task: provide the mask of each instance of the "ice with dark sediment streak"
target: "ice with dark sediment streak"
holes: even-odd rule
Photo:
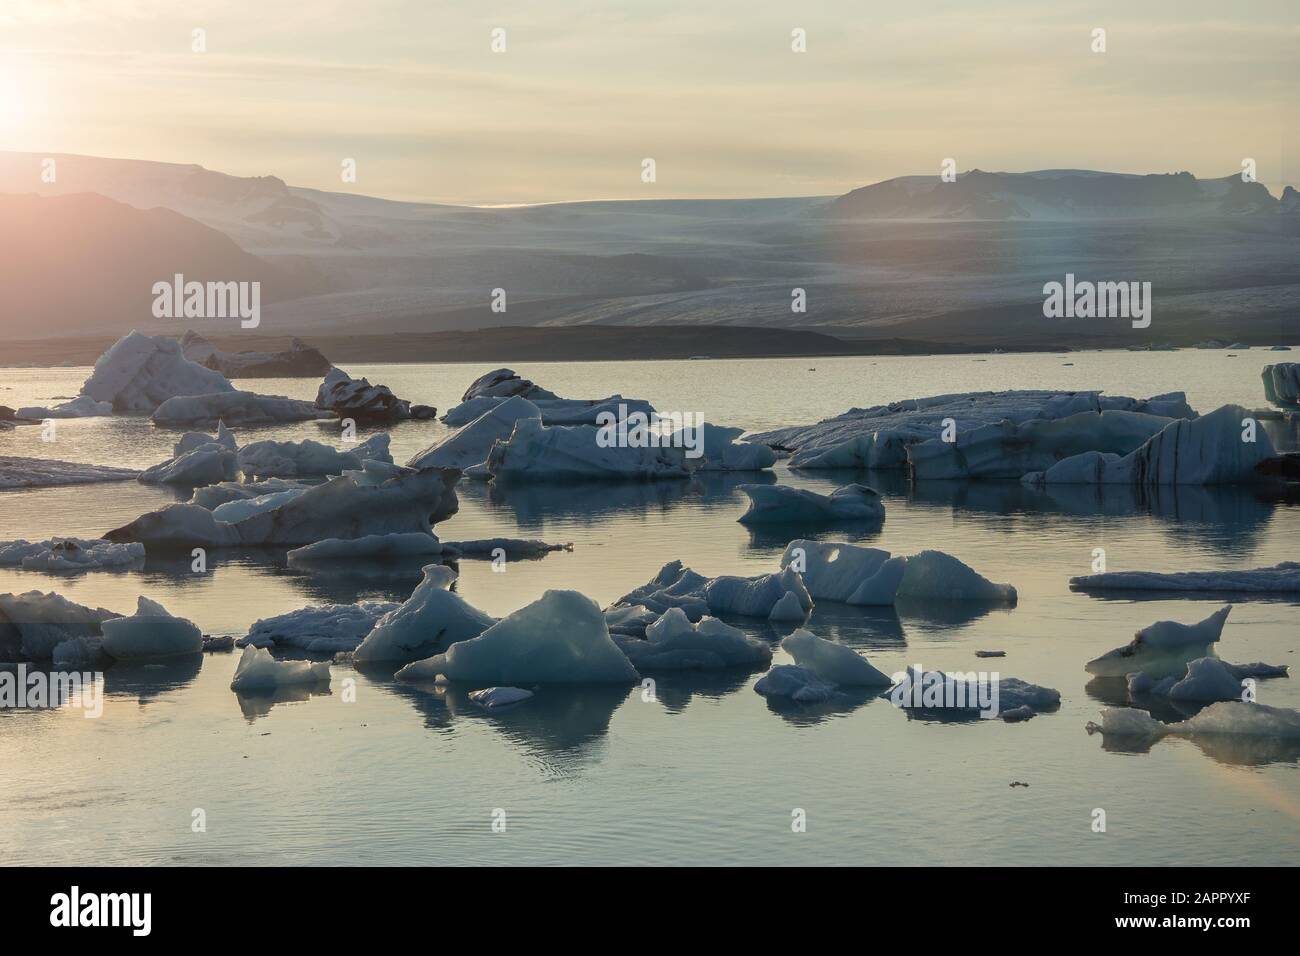
[[[863,409],[857,408],[813,425],[787,427],[752,435],[749,440],[796,452],[790,458],[790,466],[814,469],[839,467],[893,469],[906,468],[908,447],[932,439],[941,439],[949,423],[959,435],[983,426],[1006,421],[1016,424],[1030,421],[1060,419],[1083,412],[1126,411],[1171,418],[1194,417],[1182,393],[1170,393],[1145,400],[1105,395],[1098,391],[1019,390],[998,392],[957,393],[903,401]]]
[[[330,413],[317,409],[312,403],[280,396],[271,396],[245,391],[226,391],[212,394],[178,395],[163,402],[152,411],[151,419],[155,424],[165,426],[215,426],[219,421],[234,426],[270,424],[305,421],[331,417]]]
[[[149,336],[133,331],[113,344],[96,362],[94,370],[81,389],[81,394],[94,401],[109,403],[116,412],[152,414],[164,402],[178,396],[195,396],[234,392],[234,386],[220,373],[185,359],[179,342],[167,336]]]
[[[577,591],[547,590],[541,598],[503,618],[474,638],[454,643],[445,653],[420,661],[398,672],[399,677],[443,678],[447,680],[489,685],[631,683],[641,677],[610,635],[599,606]]]
[[[504,399],[453,433],[414,455],[407,463],[409,467],[449,467],[464,470],[486,462],[494,442],[508,440],[516,422],[523,418],[541,419],[541,415],[536,405],[522,396],[513,396]]]
[[[1108,572],[1072,577],[1069,582],[1071,589],[1086,591],[1124,590],[1181,592],[1189,594],[1200,593],[1300,593],[1300,562],[1282,562],[1272,567],[1237,570],[1169,572],[1131,571]]]
[[[1300,408],[1300,363],[1288,362],[1266,365],[1262,371],[1261,375],[1267,400],[1273,404],[1290,408]]]
[[[693,624],[680,608],[671,608],[644,630],[644,639],[616,634],[610,635],[638,671],[673,670],[712,670],[728,668],[764,666],[771,661],[772,651],[768,644],[712,617],[705,617]]]
[[[790,569],[775,573],[751,577],[725,576],[707,578],[676,560],[664,565],[653,579],[617,600],[611,608],[641,606],[659,615],[673,607],[680,607],[691,621],[698,621],[707,613],[769,618],[779,606],[784,613],[791,602],[781,603],[791,592],[805,613],[813,608],[813,602],[799,574]],[[790,619],[783,614],[780,619]]]
[[[271,691],[281,687],[314,684],[327,684],[330,680],[330,666],[328,662],[315,662],[296,660],[276,660],[268,650],[250,645],[245,648],[240,658],[230,688],[237,692]]]
[[[138,470],[111,466],[71,462],[53,459],[41,459],[12,456],[0,456],[0,488],[32,488],[133,480],[141,474]]]
[[[0,566],[19,567],[24,569],[63,573],[105,569],[136,567],[143,564],[145,557],[144,545],[133,542],[117,544],[100,539],[64,538],[55,537],[46,541],[33,542],[22,540],[0,542]]]
[[[301,545],[329,538],[355,538],[373,534],[401,532],[432,533],[431,521],[443,520],[458,510],[454,488],[457,472],[437,469],[413,471],[403,469],[404,473],[376,484],[345,474],[313,487],[276,508],[255,514],[233,523],[219,521],[210,510],[195,504],[176,504],[144,515],[104,536],[114,542],[135,541],[163,547]]]
[[[1099,412],[1089,411],[1058,419],[1034,419],[1022,422],[1006,420],[966,430],[956,430],[949,441],[939,436],[907,447],[908,462],[915,478],[923,480],[943,480],[981,478],[1018,479],[1031,472],[1047,470],[1063,459],[1087,452],[1111,453],[1121,455],[1132,452],[1171,423],[1175,419],[1141,412],[1111,410]]]
[[[1132,708],[1107,708],[1103,710],[1101,724],[1089,722],[1086,728],[1090,734],[1100,733],[1106,736],[1128,737],[1152,740],[1167,736],[1194,738],[1204,736],[1232,736],[1261,737],[1300,740],[1300,711],[1237,700],[1213,703],[1185,721],[1168,724],[1157,720],[1145,711]]]
[[[852,484],[836,489],[831,495],[823,495],[810,490],[781,485],[742,484],[736,487],[750,498],[749,508],[736,520],[745,524],[819,524],[856,521],[877,522],[884,520],[885,508],[882,497],[873,489],[863,485]]]
[[[457,575],[452,569],[441,565],[428,565],[423,570],[424,578],[404,603],[379,619],[354,652],[353,659],[358,662],[411,662],[442,653],[455,644],[475,637],[494,624],[496,619],[474,607],[449,588]],[[405,672],[405,677],[418,677],[419,673]]]
[[[191,622],[172,614],[159,604],[140,595],[136,612],[132,615],[112,618],[102,623],[102,650],[116,660],[147,660],[196,654],[202,651],[202,632]]]
[[[1063,459],[1044,471],[1027,474],[1021,480],[1031,485],[1078,484],[1113,484],[1149,487],[1172,485],[1206,485],[1248,483],[1259,480],[1258,465],[1276,455],[1271,440],[1249,411],[1239,406],[1226,405],[1196,419],[1174,421],[1129,454],[1123,456],[1093,451]]]
[[[1088,662],[1084,667],[1088,672],[1102,677],[1121,677],[1140,670],[1155,678],[1183,672],[1188,661],[1205,656],[1210,653],[1212,645],[1220,640],[1225,622],[1231,611],[1231,604],[1218,610],[1203,620],[1194,624],[1184,624],[1173,621],[1158,621],[1138,631],[1129,644],[1114,649]]]
[[[564,399],[505,368],[487,372],[474,382],[463,395],[461,403],[445,412],[441,420],[449,426],[460,426],[474,421],[514,397],[526,399],[536,407],[542,422],[548,425],[563,425],[596,424],[602,415],[608,414],[620,418],[637,411],[649,416],[655,409],[645,400],[625,399],[620,395],[594,400]]]
[[[257,620],[246,635],[237,641],[237,645],[269,648],[275,646],[296,648],[313,653],[353,652],[381,617],[401,606],[390,602],[362,602],[355,604],[309,606],[272,617]]]
[[[315,477],[337,475],[349,470],[362,469],[365,461],[393,462],[389,451],[390,437],[387,433],[380,433],[354,446],[338,449],[312,440],[294,441],[259,441],[244,446],[238,450],[238,467],[245,477],[249,479]]]
[[[870,664],[868,660],[848,647],[819,637],[804,629],[799,629],[782,640],[781,648],[791,655],[797,665],[809,671],[821,680],[839,686],[855,687],[892,686],[893,680]]]
[[[394,423],[414,418],[433,418],[437,411],[427,406],[413,406],[409,401],[398,398],[387,386],[370,384],[366,378],[353,378],[341,369],[332,366],[325,375],[315,400],[316,407],[332,412],[343,418],[365,423]]]

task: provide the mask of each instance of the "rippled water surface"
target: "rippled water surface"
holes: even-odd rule
[[[902,553],[938,547],[1020,590],[1015,609],[955,612],[923,607],[901,615],[820,602],[808,627],[857,648],[888,674],[914,662],[929,668],[990,669],[1061,690],[1061,710],[1024,723],[943,724],[911,719],[881,699],[824,709],[775,708],[751,689],[759,673],[661,678],[653,701],[632,689],[544,689],[527,705],[487,717],[464,699],[334,664],[330,692],[290,699],[242,698],[229,691],[233,654],[163,667],[109,667],[104,717],[89,721],[78,710],[0,712],[0,862],[251,863],[1091,863],[1295,863],[1300,849],[1300,780],[1295,749],[1162,740],[1145,752],[1111,752],[1083,730],[1117,689],[1090,684],[1082,664],[1157,619],[1200,620],[1220,605],[1214,601],[1101,599],[1069,591],[1067,578],[1089,571],[1094,548],[1105,548],[1110,570],[1250,568],[1297,558],[1300,510],[1244,491],[1184,489],[1145,505],[1118,491],[1031,492],[1012,482],[906,484],[898,475],[796,474],[779,465],[775,480],[824,492],[865,479],[886,494],[885,526],[856,540]],[[518,371],[564,396],[591,397],[617,392],[755,430],[814,421],[849,408],[944,392],[1015,387],[1097,388],[1137,396],[1182,389],[1201,412],[1228,401],[1261,406],[1260,367],[1288,355],[1253,352],[1124,353],[515,365]],[[552,588],[579,588],[603,606],[677,558],[707,574],[774,571],[786,537],[753,534],[738,523],[744,477],[612,486],[511,489],[461,482],[461,512],[436,530],[446,540],[504,535],[573,542],[575,549],[493,572],[488,562],[462,561],[458,592],[484,611],[502,616]],[[143,593],[212,634],[243,634],[254,620],[315,602],[406,598],[418,578],[418,563],[380,574],[360,563],[328,576],[291,573],[276,551],[212,554],[207,575],[190,574],[188,564],[152,558],[142,571],[64,576],[0,569],[0,591],[57,590],[78,602],[128,612]],[[0,493],[0,539],[99,534],[176,498],[170,491],[129,482]],[[60,421],[53,444],[32,427],[0,434],[0,453],[143,467],[168,457],[175,436],[137,418]],[[1292,664],[1300,630],[1295,601],[1248,601],[1233,608],[1219,652],[1227,660]],[[411,400],[448,408],[486,365],[349,366]],[[0,369],[0,403],[16,407],[75,395],[87,369]],[[393,429],[394,458],[402,461],[447,431],[440,423],[410,422]],[[336,438],[336,425],[304,424],[239,432],[241,438]],[[1300,685],[1288,679],[1260,683],[1262,702],[1300,708]],[[311,398],[314,380],[257,380],[238,384],[264,392]],[[807,833],[791,832],[793,809],[807,811]],[[785,632],[736,620],[775,643]],[[1106,810],[1107,833],[1092,832],[1093,808]],[[976,649],[1005,649],[1006,658],[979,661]],[[505,811],[506,832],[492,832],[494,810]],[[206,833],[190,827],[198,808],[206,812]],[[345,701],[346,679],[356,679],[356,702]]]

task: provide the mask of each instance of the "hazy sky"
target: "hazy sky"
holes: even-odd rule
[[[1134,172],[1191,171],[1201,177],[1239,173],[1243,156],[1257,159],[1260,180],[1274,187],[1299,181],[1300,4],[1293,0],[1071,2],[1067,0],[777,3],[736,0],[461,2],[406,0],[0,0],[0,148],[198,163],[240,175],[276,174],[292,184],[399,198],[464,202],[527,202],[595,198],[727,197],[832,194],[895,175],[937,172],[942,158],[955,157],[959,169],[1017,170],[1070,166]],[[340,162],[357,159],[357,183],[341,183]],[[656,159],[657,183],[641,183],[641,161]],[[491,52],[491,30],[505,28],[506,53]],[[1095,27],[1106,29],[1107,52],[1090,51]],[[790,50],[794,28],[806,30],[807,53]],[[207,53],[191,52],[195,28],[206,30]]]

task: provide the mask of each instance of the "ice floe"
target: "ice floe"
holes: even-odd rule
[[[863,409],[857,408],[813,425],[788,427],[751,436],[749,440],[796,452],[790,459],[791,467],[814,468],[842,467],[896,469],[906,468],[908,446],[940,437],[949,426],[959,435],[983,426],[1006,421],[1012,423],[1063,418],[1083,412],[1127,411],[1171,418],[1191,417],[1195,414],[1187,405],[1183,393],[1172,393],[1145,400],[1103,395],[1097,391],[1022,390],[997,392],[957,393],[909,400]]]
[[[487,461],[487,469],[494,478],[506,480],[640,479],[683,478],[691,475],[684,449],[679,447],[629,446],[602,447],[599,428],[591,425],[561,426],[547,427],[539,419],[521,418],[515,421],[510,437],[493,445]]]
[[[812,609],[813,601],[798,573],[788,569],[780,572],[752,577],[724,576],[708,578],[686,567],[679,560],[666,563],[651,581],[620,598],[612,607],[642,606],[659,615],[673,607],[680,607],[692,621],[699,621],[706,613],[768,618],[780,604],[783,621],[790,602],[780,603],[792,592],[805,612]]]
[[[1270,665],[1256,662],[1242,665],[1231,664],[1210,655],[1187,661],[1182,675],[1172,674],[1160,678],[1146,671],[1127,675],[1127,688],[1130,701],[1145,696],[1166,697],[1174,701],[1205,702],[1249,699],[1248,682],[1258,679],[1289,676],[1286,665]]]
[[[1107,708],[1103,710],[1101,724],[1090,722],[1086,728],[1090,734],[1100,733],[1106,736],[1132,737],[1155,739],[1166,736],[1192,737],[1207,736],[1237,736],[1281,738],[1295,740],[1300,739],[1300,711],[1244,701],[1215,702],[1182,722],[1168,724],[1157,720],[1144,711],[1131,708]]]
[[[465,470],[477,465],[485,464],[494,442],[508,440],[517,421],[524,418],[540,420],[541,415],[536,405],[520,395],[504,399],[453,433],[419,452],[407,462],[409,467],[447,467]]]
[[[675,670],[706,670],[740,667],[766,666],[771,661],[772,651],[768,644],[714,618],[706,616],[694,625],[680,608],[671,608],[645,629],[645,639],[615,634],[612,638],[638,671]]]
[[[1134,672],[1145,672],[1150,676],[1158,678],[1183,671],[1188,661],[1205,656],[1210,653],[1212,645],[1220,640],[1223,628],[1231,609],[1230,604],[1218,610],[1203,620],[1194,624],[1184,624],[1173,621],[1158,621],[1138,631],[1130,643],[1112,650],[1088,662],[1084,668],[1091,674],[1106,677],[1121,677]]]
[[[347,559],[380,559],[413,556],[437,556],[448,550],[435,535],[413,532],[362,536],[352,539],[326,539],[289,551],[286,557],[290,566],[320,561]]]
[[[1300,363],[1289,362],[1266,365],[1262,371],[1261,375],[1267,400],[1272,404],[1293,408],[1300,407]]]
[[[810,672],[820,680],[837,686],[860,687],[890,687],[893,683],[892,678],[875,668],[863,657],[848,647],[819,637],[804,629],[799,629],[782,640],[780,647],[792,656],[798,666]]]
[[[927,550],[912,556],[891,556],[888,551],[860,547],[839,543],[824,543],[800,539],[790,543],[781,557],[782,568],[800,568],[812,596],[856,605],[885,606],[908,600],[998,603],[1015,605],[1017,594],[1013,585],[993,583],[953,556],[939,551]]]
[[[239,472],[236,453],[222,443],[210,442],[190,449],[165,462],[148,468],[137,477],[141,483],[166,484],[195,487],[234,480]]]
[[[140,474],[138,470],[109,466],[70,462],[53,459],[40,459],[10,456],[0,456],[0,488],[29,488],[133,480]]]
[[[0,661],[41,661],[56,658],[71,662],[91,662],[100,658],[102,635],[101,627],[104,621],[117,617],[117,613],[101,608],[90,608],[69,600],[58,593],[33,590],[19,594],[0,594]]]
[[[436,410],[427,406],[412,406],[410,402],[398,398],[388,386],[370,384],[366,378],[355,379],[337,367],[332,367],[326,374],[315,399],[316,407],[362,423],[393,423],[414,418],[434,418]]]
[[[55,537],[46,541],[32,542],[21,540],[0,542],[0,566],[20,567],[24,569],[54,572],[77,572],[110,568],[119,569],[141,566],[145,558],[144,545],[133,542],[117,544],[102,539],[62,538]]]
[[[754,684],[754,691],[766,697],[787,698],[798,703],[820,703],[830,700],[836,693],[836,686],[820,678],[809,669],[796,665],[775,665]]]
[[[256,621],[245,636],[238,640],[238,645],[268,648],[275,646],[293,648],[313,653],[331,654],[354,651],[383,616],[401,606],[390,602],[362,602],[355,604],[336,604],[311,606]]]
[[[1227,405],[1197,419],[1174,421],[1135,450],[1124,456],[1092,451],[1066,458],[1044,471],[1024,475],[1023,482],[1036,485],[1071,484],[1118,484],[1145,487],[1165,485],[1205,485],[1249,482],[1259,479],[1258,465],[1276,455],[1270,436],[1261,428],[1253,427],[1253,415],[1241,406]]]
[[[441,677],[451,681],[492,685],[535,684],[631,683],[640,679],[637,671],[611,638],[602,612],[592,600],[575,591],[547,590],[542,597],[492,625],[476,637],[455,643],[445,652],[399,671],[399,676]]]
[[[220,373],[185,359],[179,342],[167,336],[147,336],[134,330],[112,345],[97,361],[91,375],[82,386],[80,394],[96,402],[109,403],[116,412],[152,414],[164,402],[178,396],[210,396],[216,393],[234,393],[234,386]]]
[[[381,432],[350,448],[338,449],[312,440],[294,441],[280,441],[266,440],[250,443],[239,449],[237,458],[239,469],[246,478],[257,479],[272,478],[318,477],[341,474],[345,471],[362,469],[365,461],[393,462],[389,451],[390,435]]]
[[[648,415],[655,411],[650,404],[642,400],[624,399],[620,394],[596,400],[564,399],[507,369],[497,369],[480,376],[464,393],[461,403],[446,412],[441,420],[449,426],[461,426],[473,421],[512,397],[527,399],[537,407],[543,423],[550,425],[596,424],[601,416],[608,414],[620,418],[635,411]]]
[[[356,649],[352,659],[358,662],[412,662],[444,652],[458,642],[474,638],[495,623],[495,619],[474,607],[449,588],[457,575],[452,569],[441,565],[428,565],[423,570],[423,580],[404,603],[381,618]],[[419,668],[402,670],[398,675],[410,678],[421,677]]]
[[[754,471],[768,469],[775,464],[777,457],[772,448],[764,444],[738,441],[745,429],[704,422],[699,427],[702,456],[687,461],[695,471]],[[688,426],[677,431],[669,440],[670,447],[689,447],[690,443],[698,439],[688,431],[696,426]]]
[[[117,660],[145,660],[196,654],[202,651],[202,632],[191,622],[171,614],[159,604],[141,595],[134,615],[110,618],[102,623],[102,650]]]
[[[98,401],[86,395],[82,395],[54,406],[25,406],[18,409],[16,415],[20,418],[37,420],[52,419],[61,419],[108,416],[114,412],[112,402]]]
[[[736,487],[750,498],[749,508],[736,520],[745,524],[812,524],[857,521],[880,522],[885,517],[885,506],[879,493],[865,485],[851,484],[837,489],[829,496],[805,489],[781,485],[742,484]]]
[[[1035,714],[1056,710],[1060,702],[1060,691],[1012,678],[993,674],[928,671],[909,666],[903,679],[887,692],[887,697],[897,706],[923,716],[961,720],[978,716],[985,718],[1001,717],[1013,721],[1019,721]]]
[[[212,394],[178,395],[163,402],[154,409],[151,418],[155,424],[166,426],[191,426],[212,427],[222,421],[230,427],[304,421],[329,417],[329,413],[316,409],[312,403],[280,396],[269,396],[251,392],[231,390]]]
[[[249,645],[245,648],[239,660],[230,686],[235,692],[268,691],[287,686],[328,683],[330,679],[330,666],[328,662],[313,662],[297,660],[276,660],[268,650]]]
[[[1272,567],[1238,570],[1171,572],[1125,571],[1101,573],[1070,578],[1069,584],[1072,589],[1084,591],[1105,590],[1160,591],[1195,593],[1300,593],[1300,562],[1282,562]]]

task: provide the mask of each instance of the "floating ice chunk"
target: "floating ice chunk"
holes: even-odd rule
[[[754,691],[766,697],[787,698],[799,703],[820,703],[828,700],[835,695],[836,689],[834,685],[819,678],[811,671],[798,665],[775,665],[761,678],[754,685]]]
[[[217,444],[233,452],[238,450],[237,442],[233,433],[225,427],[224,423],[218,423],[216,435],[210,435],[204,432],[186,432],[174,446],[173,456],[177,457],[202,446],[210,444]]]
[[[311,403],[280,396],[270,396],[244,391],[226,391],[212,394],[196,393],[169,398],[154,409],[151,417],[154,424],[171,426],[192,425],[211,427],[221,421],[231,426],[239,426],[304,421],[327,417],[328,413],[315,408]]]
[[[1186,676],[1169,687],[1168,695],[1171,699],[1191,701],[1217,701],[1243,699],[1243,679],[1238,677],[1231,665],[1212,657],[1204,657],[1188,662]]]
[[[326,539],[289,551],[287,557],[289,566],[311,563],[315,561],[364,558],[379,559],[421,555],[439,555],[448,549],[434,535],[415,532],[365,536],[353,539]]]
[[[315,662],[292,660],[281,661],[274,658],[268,650],[249,645],[243,651],[230,686],[235,692],[267,691],[286,686],[329,683],[330,679],[330,666],[328,662]]]
[[[352,659],[359,662],[385,661],[400,662],[418,661],[443,652],[456,643],[474,638],[493,625],[495,619],[474,607],[448,588],[457,576],[451,568],[432,564],[423,568],[424,578],[406,602],[380,619],[356,649]],[[418,672],[405,673],[406,677],[418,677]]]
[[[1271,567],[1243,570],[1178,572],[1168,573],[1135,571],[1102,573],[1071,578],[1069,584],[1073,590],[1126,590],[1231,593],[1300,593],[1300,562],[1283,562]]]
[[[793,591],[787,591],[783,597],[776,602],[769,613],[768,619],[775,622],[803,621],[807,615],[807,610],[803,605],[799,595]]]
[[[229,652],[234,650],[235,646],[235,639],[233,635],[229,635],[209,636],[205,635],[202,640],[202,652],[209,653]]]
[[[550,552],[565,550],[572,550],[573,544],[550,543],[534,539],[498,538],[464,541],[444,542],[444,551],[460,557],[495,558],[502,556],[511,560],[539,557]]]
[[[950,442],[937,437],[909,446],[906,454],[916,479],[1019,478],[1028,473],[1048,469],[1064,458],[1088,452],[1129,454],[1168,425],[1173,419],[1138,412],[1111,410],[1099,412],[1088,411],[1058,419],[1036,419],[1024,422],[1003,421],[964,431],[958,430]]]
[[[1056,709],[1061,701],[1059,691],[1014,678],[976,673],[921,671],[909,666],[903,679],[888,692],[889,699],[899,708],[952,716],[958,719],[978,715],[986,718],[1001,717],[1025,707],[1038,714]],[[1011,716],[1013,720],[1025,718],[1022,711]]]
[[[319,387],[315,402],[316,407],[333,412],[343,418],[351,418],[359,422],[373,423],[377,422],[390,423],[406,420],[412,417],[412,408],[409,402],[396,397],[392,390],[383,385],[371,385],[366,378],[354,379],[338,367],[330,367]],[[423,417],[433,417],[431,408]]]
[[[1017,597],[1016,589],[1011,585],[993,583],[953,556],[939,551],[928,550],[909,557],[893,557],[888,560],[850,596],[847,603],[858,605],[892,605],[903,599],[921,600],[968,601],[1015,604]]]
[[[787,546],[781,558],[781,568],[793,566],[800,573],[812,598],[844,602],[889,559],[890,553],[884,550],[831,542],[826,543],[797,538]]]
[[[473,691],[468,696],[473,703],[488,710],[518,704],[534,696],[532,691],[516,687],[492,687]]]
[[[0,455],[0,488],[20,488],[57,486],[131,480],[137,478],[140,472],[136,470],[109,466],[69,462],[52,459],[39,459]]]
[[[224,482],[195,489],[189,503],[212,510],[229,501],[249,500],[282,491],[291,490],[305,490],[309,485],[298,481],[278,479],[268,479],[260,482],[242,482],[236,481]]]
[[[608,608],[604,611],[608,628],[617,641],[618,636],[644,637],[646,628],[662,615],[646,607],[638,605]]]
[[[15,415],[19,418],[40,420],[49,419],[61,419],[108,416],[113,412],[112,402],[97,401],[86,394],[54,406],[25,406],[18,409]]]
[[[509,438],[494,444],[488,459],[488,469],[495,478],[516,480],[607,479],[652,479],[689,477],[684,449],[671,447],[602,447],[601,430],[591,425],[546,427],[539,419],[522,418],[517,420]]]
[[[398,676],[412,676],[409,672],[418,667],[420,676],[440,675],[448,680],[482,684],[629,683],[639,680],[639,674],[610,636],[600,609],[588,598],[576,591],[549,590],[538,600],[518,610],[482,632],[479,636],[453,644],[448,651],[400,671]]]
[[[639,412],[649,418],[654,412],[653,406],[644,400],[626,399],[617,394],[604,399],[587,400],[554,398],[550,399],[521,395],[537,408],[543,425],[598,425],[604,417],[612,416],[616,419]],[[440,418],[445,425],[456,427],[470,423],[508,401],[508,397],[480,395],[463,402],[449,410]]]
[[[1166,735],[1188,737],[1223,735],[1300,739],[1300,711],[1241,701],[1213,703],[1195,715],[1181,722],[1170,724],[1162,723],[1143,711],[1130,708],[1107,708],[1102,711],[1101,725],[1090,722],[1086,728],[1090,734],[1099,732],[1104,735],[1155,739]]]
[[[481,376],[473,382],[462,396],[462,401],[468,401],[480,397],[506,398],[514,396],[520,396],[526,399],[556,399],[558,396],[526,379],[522,378],[512,370],[505,368],[490,371]]]
[[[796,664],[810,672],[822,681],[839,686],[892,686],[893,680],[870,664],[866,659],[847,647],[818,637],[804,629],[799,629],[781,641],[781,647],[794,658]]]
[[[1135,450],[1123,457],[1092,451],[1064,459],[1046,470],[1025,475],[1023,481],[1036,485],[1073,484],[1121,484],[1145,487],[1168,485],[1205,485],[1249,482],[1258,479],[1257,466],[1277,454],[1268,435],[1262,428],[1255,428],[1250,441],[1244,440],[1248,422],[1254,420],[1253,415],[1241,406],[1227,405],[1197,419],[1174,421]]]
[[[335,653],[341,651],[353,651],[371,631],[378,620],[401,605],[388,602],[363,602],[356,604],[311,606],[256,621],[246,636],[238,640],[239,646],[269,647],[274,646],[292,647],[315,653]]]
[[[681,609],[672,607],[656,621],[645,628],[645,639],[615,635],[614,641],[638,670],[705,670],[741,667],[765,666],[771,661],[772,651],[766,643],[712,617],[706,617],[693,625]]]
[[[102,622],[119,615],[103,608],[91,608],[75,603],[56,593],[32,590],[21,594],[0,594],[0,661],[46,660],[52,658],[56,648],[72,640],[82,646],[86,659],[93,659],[100,651]]]
[[[41,542],[31,542],[24,540],[0,542],[0,566],[17,566],[24,569],[58,572],[73,572],[141,565],[145,558],[145,547],[138,543],[115,544],[101,539],[55,538]]]
[[[174,616],[159,604],[140,595],[136,613],[128,617],[117,617],[104,621],[101,626],[103,635],[102,649],[116,660],[152,659],[196,654],[202,651],[202,633],[192,622]]]
[[[863,485],[853,484],[838,488],[829,497],[809,490],[782,485],[741,484],[736,487],[750,498],[750,505],[738,521],[747,524],[814,524],[853,521],[880,521],[884,519],[885,510],[882,498],[875,490]]]
[[[1224,624],[1231,610],[1229,604],[1198,623],[1189,625],[1171,621],[1160,621],[1138,631],[1129,644],[1112,650],[1088,662],[1084,667],[1088,672],[1102,677],[1118,677],[1141,671],[1154,678],[1183,674],[1187,662],[1210,654],[1212,644],[1220,640]]]
[[[164,402],[176,396],[211,395],[215,393],[233,393],[235,387],[220,373],[185,359],[178,341],[166,336],[147,336],[133,330],[109,348],[97,361],[93,372],[81,388],[81,394],[96,402],[107,402],[117,412],[152,413]]]
[[[223,445],[213,442],[190,449],[170,460],[151,467],[140,474],[138,480],[143,483],[158,483],[197,487],[236,479],[238,471],[236,453]]]
[[[1272,404],[1290,408],[1300,407],[1300,363],[1288,362],[1266,365],[1262,371],[1261,375],[1267,400]]]
[[[702,586],[701,593],[711,613],[718,614],[726,613],[744,616],[770,618],[778,604],[784,600],[783,613],[788,613],[791,605],[786,596],[793,593],[804,613],[812,609],[813,602],[799,574],[788,568],[780,572],[752,577],[721,576],[710,579]],[[777,620],[791,620],[788,616]]]
[[[744,432],[743,428],[727,427],[705,422],[698,427],[685,427],[673,433],[669,443],[673,447],[689,448],[697,444],[702,444],[702,454],[697,458],[687,458],[695,471],[750,471],[768,469],[778,460],[775,452],[767,445],[736,441]]]
[[[351,448],[339,449],[310,440],[281,442],[268,440],[251,443],[240,449],[238,455],[238,466],[246,477],[266,478],[271,477],[302,477],[336,475],[348,470],[363,469],[363,461],[370,460],[392,463],[389,451],[390,436],[382,432]]]
[[[541,415],[536,405],[522,397],[515,396],[503,400],[455,432],[419,452],[408,461],[409,467],[447,467],[463,470],[486,463],[494,442],[508,440],[517,421],[523,418],[540,419]]]
[[[303,494],[307,490],[305,487],[288,489],[251,498],[233,500],[222,504],[212,509],[212,515],[218,522],[236,523],[254,515],[273,510]]]

